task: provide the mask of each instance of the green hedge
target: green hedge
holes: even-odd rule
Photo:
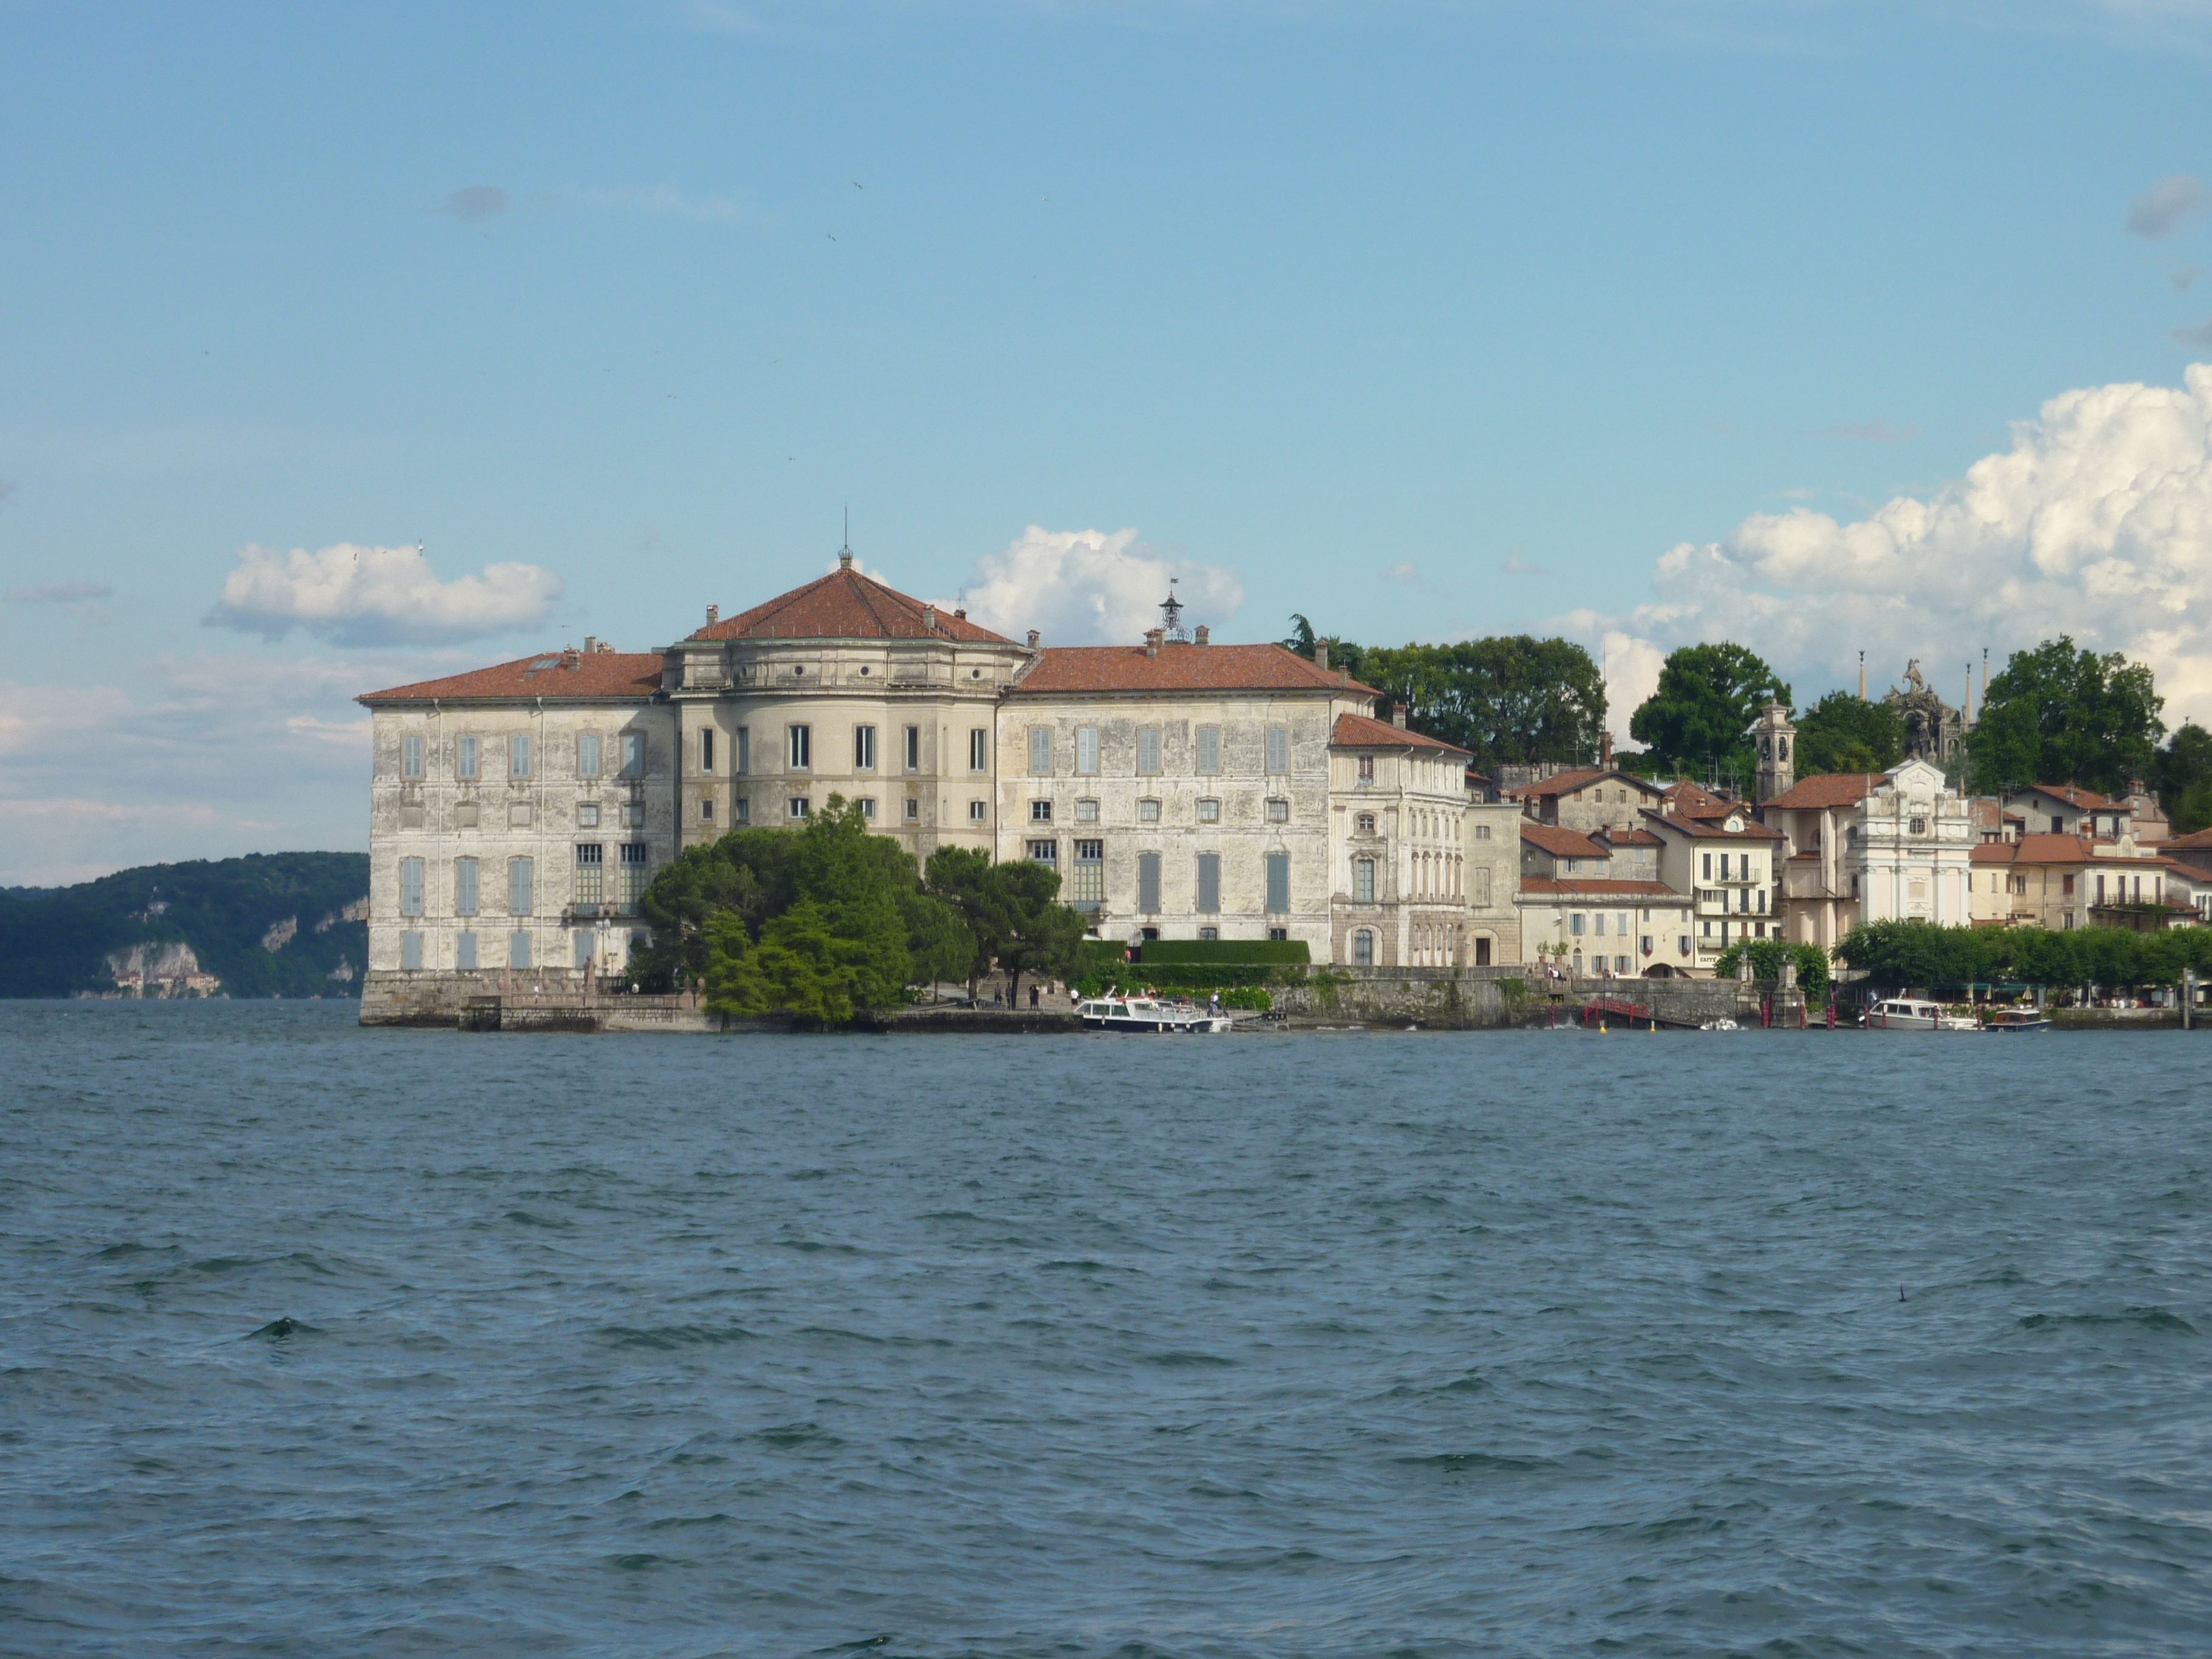
[[[1139,950],[1139,960],[1150,969],[1167,964],[1305,964],[1311,961],[1308,945],[1303,940],[1145,940]]]

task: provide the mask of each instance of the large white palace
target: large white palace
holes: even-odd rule
[[[720,617],[656,653],[617,653],[595,640],[458,676],[364,695],[374,723],[370,981],[562,975],[619,968],[647,937],[637,903],[653,874],[680,853],[740,826],[799,825],[835,795],[858,801],[876,826],[921,860],[944,845],[1050,864],[1101,938],[1304,939],[1316,963],[1442,967],[1513,958],[1519,941],[1493,933],[1504,895],[1468,904],[1467,752],[1372,716],[1376,692],[1273,643],[1214,645],[1204,627],[1184,635],[1174,602],[1140,643],[1075,648],[1019,643],[884,586],[854,568],[848,553],[832,573],[741,614]]]

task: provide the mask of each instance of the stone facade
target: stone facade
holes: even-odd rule
[[[1465,954],[1468,964],[1475,967],[1517,963],[1525,961],[1521,911],[1517,901],[1521,875],[1520,830],[1523,816],[1517,804],[1475,799],[1472,798],[1462,816],[1468,947]]]
[[[1948,786],[1942,769],[1930,760],[1910,759],[1884,773],[1882,783],[1864,796],[1856,821],[1846,832],[1850,867],[1862,921],[1917,919],[1947,926],[1966,925],[1971,919],[1967,879],[1972,848],[1979,842],[1969,804],[1962,794]]]

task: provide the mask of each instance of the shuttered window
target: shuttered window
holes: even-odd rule
[[[477,936],[473,931],[461,933],[455,937],[455,966],[459,970],[474,971],[478,968],[477,948]]]
[[[1268,772],[1273,775],[1285,775],[1289,771],[1289,732],[1287,726],[1268,726],[1267,733],[1267,764]]]
[[[1029,771],[1031,775],[1049,776],[1053,768],[1053,735],[1050,728],[1042,726],[1030,727],[1029,733]]]
[[[1160,772],[1160,733],[1157,727],[1140,727],[1138,732],[1138,748],[1137,771],[1139,775],[1155,775]]]
[[[409,735],[403,738],[403,777],[408,779],[421,779],[423,775],[423,738],[418,735]]]
[[[1097,774],[1099,763],[1098,731],[1095,728],[1085,727],[1078,730],[1076,736],[1076,770],[1079,775],[1094,775]]]
[[[1266,908],[1269,914],[1286,914],[1291,908],[1290,889],[1290,858],[1287,853],[1271,853],[1267,855],[1267,890]]]
[[[1373,902],[1375,898],[1375,860],[1369,859],[1358,859],[1353,862],[1353,899],[1359,902]]]
[[[1208,725],[1197,727],[1197,770],[1201,775],[1217,775],[1220,770],[1220,727]]]
[[[456,776],[465,780],[474,780],[478,776],[477,739],[472,736],[464,736],[456,740]]]
[[[1161,855],[1156,852],[1140,853],[1138,858],[1138,908],[1142,915],[1157,915],[1160,909]]]
[[[456,859],[454,868],[455,915],[461,916],[473,916],[478,914],[478,860],[473,858]]]
[[[646,738],[642,733],[625,733],[623,737],[623,776],[634,778],[643,776],[646,768]]]
[[[532,739],[527,734],[517,734],[510,738],[510,777],[515,779],[526,779],[532,776]]]
[[[424,890],[423,860],[419,858],[406,858],[400,860],[400,912],[403,916],[419,917],[423,914]]]
[[[1474,872],[1474,902],[1476,908],[1488,908],[1492,902],[1492,867],[1487,866],[1479,866]]]
[[[734,733],[734,772],[739,775],[748,774],[750,770],[750,727],[738,727]]]
[[[527,969],[532,966],[530,936],[527,932],[517,930],[509,935],[509,967],[515,969]]]
[[[517,857],[509,861],[510,878],[509,913],[515,915],[527,915],[532,913],[533,887],[533,860],[528,857]]]
[[[422,935],[418,932],[407,932],[401,935],[401,968],[405,970],[419,970],[422,966]]]
[[[580,778],[597,779],[601,773],[601,740],[597,734],[580,734],[578,739],[578,774]]]
[[[1197,910],[1203,914],[1218,914],[1220,909],[1220,858],[1217,853],[1203,853],[1197,855]]]

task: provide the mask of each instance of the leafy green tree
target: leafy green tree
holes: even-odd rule
[[[688,848],[655,874],[641,900],[640,910],[653,928],[650,945],[632,957],[631,975],[644,986],[697,983],[707,969],[710,951],[704,933],[713,918],[727,912],[739,916],[754,932],[791,903],[795,890],[794,860],[799,837],[788,830],[741,828],[708,845]]]
[[[1490,637],[1449,644],[1376,647],[1333,641],[1330,662],[1382,694],[1382,716],[1395,702],[1405,702],[1415,728],[1469,750],[1478,767],[1491,769],[1502,763],[1587,761],[1596,753],[1607,708],[1602,675],[1585,647],[1561,638],[1540,639],[1525,635]],[[1306,617],[1293,615],[1294,631],[1282,643],[1309,656],[1317,637]]]
[[[1790,688],[1758,656],[1742,646],[1724,642],[1680,647],[1664,659],[1656,691],[1633,714],[1629,730],[1656,762],[1692,773],[1711,769],[1720,776],[1747,781],[1755,769],[1754,751],[1747,733],[1761,710],[1771,702],[1791,702]]]
[[[900,901],[915,980],[935,985],[939,981],[968,978],[974,969],[977,945],[973,933],[957,909],[933,894],[917,890],[901,893]]]
[[[1810,1002],[1824,997],[1832,977],[1826,952],[1819,945],[1805,942],[1794,943],[1777,939],[1759,939],[1729,945],[1716,961],[1715,975],[1723,981],[1735,977],[1747,951],[1753,963],[1753,978],[1759,983],[1778,984],[1785,963],[1796,963],[1798,987]]]
[[[1795,718],[1797,730],[1796,769],[1799,776],[1842,773],[1881,773],[1904,759],[1905,734],[1902,720],[1893,708],[1885,702],[1867,701],[1843,690],[1831,692]]]
[[[948,907],[967,929],[972,951],[963,972],[972,999],[979,976],[989,971],[1006,929],[1000,889],[991,875],[995,866],[987,854],[964,848],[944,846],[931,854],[925,870],[926,891]]]
[[[1998,791],[2042,782],[2080,784],[2106,793],[2121,793],[2131,779],[2153,777],[2158,738],[2165,729],[2151,670],[2114,652],[2100,657],[2063,635],[2010,657],[2005,670],[1990,683],[1984,708],[1967,742],[1972,783],[1978,790]]]
[[[801,900],[767,924],[757,944],[744,946],[743,925],[726,914],[709,924],[710,960],[706,979],[708,1008],[744,1018],[779,1012],[834,1024],[851,1021],[858,1006],[870,1006],[869,984],[880,975],[867,942],[838,934],[824,908],[811,900]]]
[[[2158,755],[2154,782],[2160,802],[2175,834],[2186,835],[2212,826],[2212,733],[2191,720],[2177,728]]]
[[[1010,1003],[1017,998],[1020,978],[1025,974],[1070,981],[1079,976],[1079,958],[1088,925],[1083,916],[1058,902],[1060,879],[1057,872],[1039,863],[1018,860],[993,866],[994,879],[999,891],[1003,928],[996,942],[998,966],[1008,975]]]

